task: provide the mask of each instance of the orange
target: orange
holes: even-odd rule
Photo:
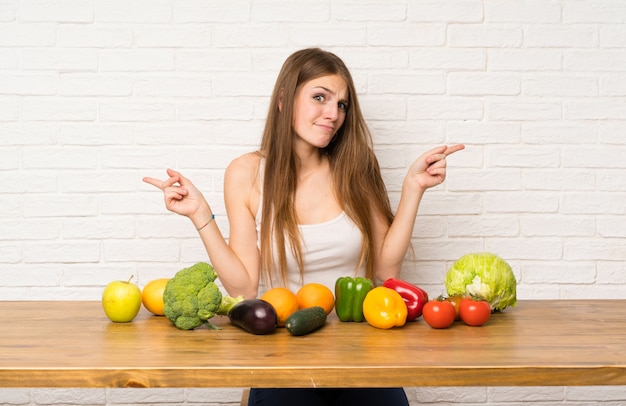
[[[159,316],[164,316],[164,307],[163,294],[168,278],[162,278],[160,279],[152,280],[145,285],[142,291],[142,302],[145,308],[152,313]]]
[[[274,308],[277,314],[278,323],[276,324],[280,327],[284,326],[288,317],[300,308],[295,294],[287,288],[281,287],[276,287],[268,290],[261,296],[261,299],[271,304]]]
[[[316,283],[308,283],[301,287],[297,292],[296,296],[300,308],[307,308],[317,306],[319,306],[323,308],[327,315],[333,310],[335,303],[335,299],[331,290],[324,285]]]

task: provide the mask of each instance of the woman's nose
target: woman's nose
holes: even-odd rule
[[[328,103],[325,107],[325,114],[326,118],[334,121],[337,120],[338,116],[338,110],[339,110],[338,106],[332,103]]]

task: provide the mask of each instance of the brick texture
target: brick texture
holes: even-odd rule
[[[159,277],[166,277],[190,263],[208,259],[190,223],[165,211],[161,195],[140,181],[143,176],[163,176],[166,166],[181,169],[203,190],[215,210],[219,226],[228,234],[223,198],[223,171],[232,157],[257,148],[274,79],[285,57],[298,48],[320,46],[340,54],[352,71],[394,206],[397,202],[405,169],[419,154],[437,144],[463,142],[468,149],[449,158],[448,182],[425,195],[413,236],[416,255],[406,261],[404,277],[434,293],[442,291],[445,271],[456,258],[470,251],[490,250],[509,260],[519,281],[519,299],[623,298],[626,287],[626,119],[626,7],[621,0],[334,0],[290,2],[279,1],[131,0],[0,0],[0,205],[0,300],[98,299],[106,282],[134,275],[140,285]],[[240,389],[110,390],[0,390],[0,405],[238,404]],[[625,403],[624,388],[407,388],[411,404],[511,404],[616,405]]]

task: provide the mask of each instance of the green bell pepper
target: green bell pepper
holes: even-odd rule
[[[373,289],[373,283],[369,278],[359,277],[339,277],[335,284],[335,311],[340,321],[345,322],[361,322],[365,320],[363,312],[363,302],[368,292]]]

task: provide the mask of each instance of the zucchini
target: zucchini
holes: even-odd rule
[[[327,315],[324,309],[320,306],[315,306],[313,307],[301,309],[291,314],[287,319],[285,325],[287,331],[294,336],[299,336],[308,334],[316,330],[321,327],[326,323]]]

